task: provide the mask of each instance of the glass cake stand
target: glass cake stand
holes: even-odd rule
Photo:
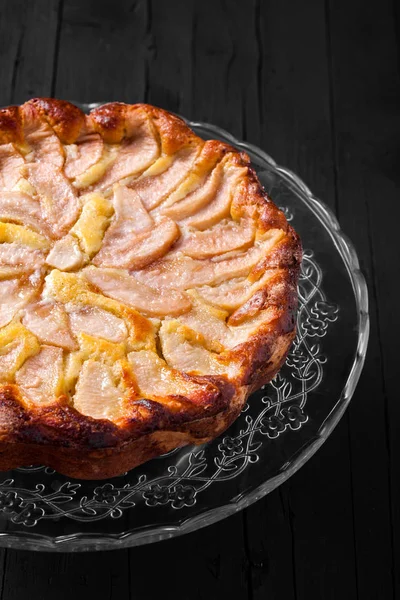
[[[202,446],[190,446],[173,451],[110,481],[84,481],[67,478],[44,466],[31,466],[0,474],[0,546],[37,550],[64,551],[101,550],[139,545],[187,533],[222,519],[248,506],[274,489],[297,471],[318,449],[336,426],[351,399],[364,363],[369,330],[367,289],[353,245],[343,234],[335,217],[295,174],[276,164],[272,158],[256,147],[239,141],[223,130],[205,123],[187,122],[204,139],[221,139],[247,152],[250,156],[260,180],[276,204],[283,208],[287,217],[302,237],[304,256],[299,284],[299,308],[297,320],[297,336],[285,365],[273,381],[252,395],[239,418],[220,438]],[[97,105],[80,105],[86,110]]]

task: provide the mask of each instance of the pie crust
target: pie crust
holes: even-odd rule
[[[202,141],[180,118],[150,105],[105,104],[87,115],[66,101],[42,98],[0,110],[0,470],[7,470],[27,464],[45,464],[70,477],[94,479],[114,477],[158,455],[187,444],[201,444],[221,434],[238,416],[250,394],[273,378],[283,364],[295,333],[298,276],[302,253],[300,238],[260,185],[247,155],[218,140]]]

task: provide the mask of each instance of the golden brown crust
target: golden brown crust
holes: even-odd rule
[[[69,144],[75,142],[85,124],[85,116],[79,108],[66,101],[49,98],[36,98],[25,103],[24,108],[33,110],[51,126],[59,138],[62,143]]]
[[[0,109],[0,144],[15,143],[21,143],[23,138],[21,123],[20,112],[19,107],[15,106],[11,106]]]
[[[120,103],[110,103],[99,107],[91,111],[89,118],[90,121],[93,125],[94,130],[98,132],[103,138],[106,143],[120,143],[126,132],[126,119],[127,105]]]
[[[10,107],[0,110],[0,144],[23,144],[23,122],[28,114],[45,121],[64,144],[74,143],[82,134],[93,131],[98,132],[107,144],[117,144],[134,136],[143,119],[150,117],[152,126],[158,133],[162,155],[172,155],[184,147],[202,145],[202,161],[210,168],[228,154],[232,154],[234,163],[247,170],[242,193],[235,196],[231,208],[232,217],[238,220],[243,217],[255,219],[260,234],[278,228],[286,234],[251,271],[250,279],[257,282],[267,269],[276,269],[276,274],[229,316],[228,325],[239,325],[268,307],[270,320],[260,326],[250,339],[222,353],[221,360],[238,366],[234,382],[224,375],[208,376],[183,375],[191,382],[202,382],[202,392],[184,396],[169,397],[168,402],[138,399],[134,377],[129,383],[131,390],[129,415],[114,422],[104,419],[95,419],[76,411],[65,395],[49,406],[39,406],[27,403],[14,382],[0,386],[0,469],[7,470],[24,464],[43,463],[71,477],[97,479],[115,476],[175,447],[191,443],[202,443],[216,437],[235,420],[251,392],[272,379],[282,366],[295,333],[295,317],[297,306],[297,282],[302,251],[299,237],[261,187],[247,155],[220,141],[201,141],[181,119],[163,110],[145,104],[131,105],[112,103],[96,108],[87,116],[69,102],[37,97],[21,107]],[[130,311],[137,335],[142,329],[143,341],[147,335],[146,326],[149,322],[134,311]]]
[[[163,110],[145,105],[139,105],[141,109],[142,109],[151,115],[159,132],[162,143],[162,150],[167,154],[173,154],[184,146],[188,146],[197,143],[199,138],[191,131],[183,120],[176,116]]]

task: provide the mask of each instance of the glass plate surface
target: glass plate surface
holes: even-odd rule
[[[343,234],[335,217],[295,174],[276,164],[272,158],[258,148],[239,141],[223,130],[204,123],[187,122],[204,139],[221,139],[247,152],[263,185],[276,204],[284,209],[286,216],[302,237],[304,257],[299,285],[298,333],[286,363],[274,381],[252,395],[239,418],[221,437],[203,446],[190,446],[173,451],[110,481],[90,482],[67,478],[46,467],[27,467],[0,474],[0,545],[35,550],[68,551],[100,550],[140,545],[189,532],[210,524],[246,507],[274,489],[299,469],[319,448],[339,421],[351,398],[360,375],[366,353],[369,329],[367,289],[353,245]],[[80,105],[87,110],[95,105]]]

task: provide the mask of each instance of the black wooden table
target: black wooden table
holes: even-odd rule
[[[390,0],[63,0],[0,0],[0,105],[21,102],[33,96],[52,96],[86,102],[104,100],[147,101],[192,118],[212,122],[259,146],[301,176],[313,191],[334,209],[345,231],[356,245],[370,290],[371,336],[365,369],[349,410],[326,444],[291,480],[242,513],[182,538],[134,549],[93,554],[58,555],[0,550],[0,591],[2,600],[81,598],[110,599],[178,598],[221,599],[391,599],[399,596],[400,495],[399,482],[400,444],[400,404],[396,384],[398,368],[397,337],[399,333],[398,301],[393,282],[398,275],[399,244],[398,207],[400,200],[400,100],[399,65],[400,5]]]

